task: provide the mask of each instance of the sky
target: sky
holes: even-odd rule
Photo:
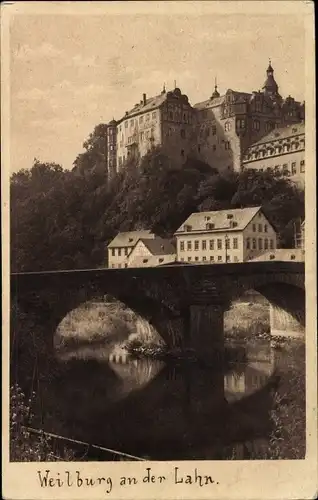
[[[82,144],[97,124],[120,118],[141,99],[144,92],[148,97],[159,94],[164,84],[168,90],[174,88],[174,81],[189,98],[191,104],[207,99],[213,91],[215,76],[221,94],[230,89],[249,92],[261,89],[270,57],[281,96],[291,95],[301,102],[305,97],[305,35],[303,17],[295,15],[256,15],[208,13],[192,12],[191,14],[173,13],[157,14],[155,10],[152,14],[127,15],[123,9],[121,14],[77,15],[59,14],[15,15],[10,21],[10,65],[11,171],[32,167],[34,157],[42,161],[53,161],[71,169],[77,154],[83,151]]]

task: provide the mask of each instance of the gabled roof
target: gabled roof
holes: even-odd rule
[[[243,230],[256,214],[262,209],[259,205],[258,207],[254,207],[239,209],[234,209],[215,211],[192,213],[178,229],[175,234],[182,233],[184,232],[184,226],[188,225],[192,227],[191,231],[207,231],[206,226],[209,224],[214,224],[214,229],[208,229],[209,232],[228,231],[236,231]],[[234,227],[231,227],[231,222],[235,222],[238,224]]]
[[[174,254],[176,253],[176,249],[171,240],[169,239],[164,239],[160,237],[156,237],[153,239],[146,239],[142,238],[140,239],[147,248],[151,253],[153,255],[163,255]]]
[[[118,233],[114,239],[110,242],[107,248],[118,247],[131,247],[135,245],[139,239],[144,238],[151,238],[149,239],[155,238],[155,235],[149,230],[139,230],[141,231],[136,231],[124,232]]]

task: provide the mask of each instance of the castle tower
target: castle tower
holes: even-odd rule
[[[217,89],[217,81],[215,77],[215,81],[214,92],[212,93],[211,100],[213,100],[215,98],[220,97],[220,95]]]
[[[271,96],[269,97],[274,97],[279,96],[278,90],[278,86],[275,80],[274,75],[274,70],[271,64],[271,60],[269,60],[269,65],[266,72],[267,73],[267,77],[265,82],[262,88],[264,95]]]

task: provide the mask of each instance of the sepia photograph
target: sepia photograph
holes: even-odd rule
[[[271,461],[292,461],[300,468],[317,449],[309,444],[308,418],[317,419],[309,398],[308,371],[315,378],[316,355],[315,220],[314,88],[313,39],[308,42],[314,22],[311,2],[252,2],[42,2],[29,8],[26,1],[3,6],[6,22],[2,88],[7,91],[5,159],[2,163],[2,179],[7,183],[1,234],[7,235],[7,298],[3,303],[7,317],[4,343],[8,358],[6,380],[7,467],[37,465],[29,474],[43,498],[96,498],[113,497],[170,498],[167,473],[153,473],[151,463],[170,463],[171,488],[181,487],[183,498],[211,498],[220,494],[214,465],[257,464],[260,472]],[[120,473],[117,480],[109,471],[116,461],[124,467],[138,467],[138,473]],[[7,481],[16,498],[31,498],[22,486]],[[235,498],[261,498],[262,482],[248,493],[236,494]],[[138,483],[155,483],[157,490],[137,496]],[[104,474],[94,475],[87,467],[94,462]]]

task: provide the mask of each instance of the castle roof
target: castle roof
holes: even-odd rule
[[[209,231],[210,233],[214,232],[229,231],[239,231],[244,229],[257,213],[261,210],[261,206],[253,207],[238,209],[233,209],[214,211],[192,213],[177,230],[175,234],[181,233],[185,233],[185,226],[191,226],[191,231]],[[207,224],[210,224],[214,225],[213,229],[207,229]],[[235,221],[236,225],[231,224]]]
[[[252,144],[249,148],[263,144],[269,142],[276,140],[284,139],[288,137],[291,137],[303,134],[305,134],[305,124],[302,122],[298,122],[300,123],[291,124],[284,127],[280,127],[273,130],[269,133],[256,142]]]

